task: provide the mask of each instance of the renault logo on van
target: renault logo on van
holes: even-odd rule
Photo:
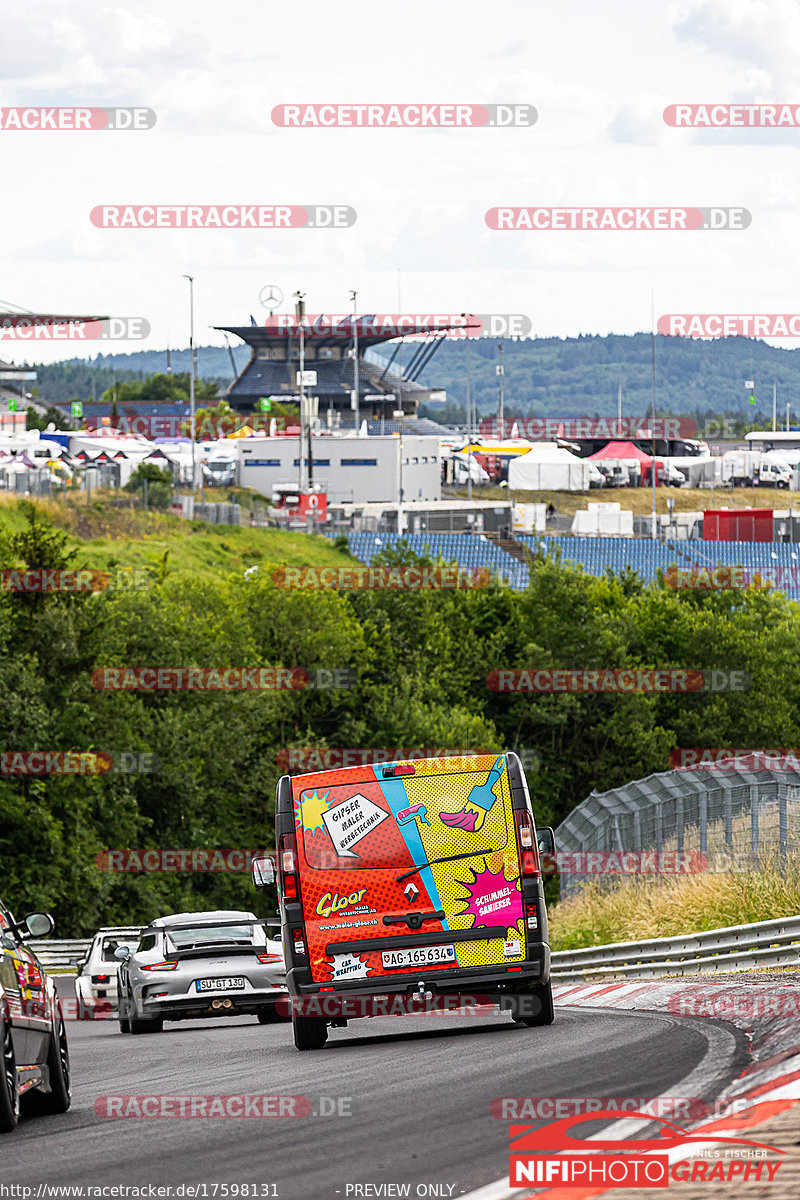
[[[404,890],[404,895],[408,898],[408,902],[412,903],[417,900],[420,894],[416,886],[410,881]]]

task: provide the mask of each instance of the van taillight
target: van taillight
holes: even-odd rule
[[[521,869],[524,876],[539,876],[539,865],[533,821],[530,813],[526,810],[516,810],[515,815],[518,840],[521,853]]]
[[[278,851],[279,873],[282,892],[284,899],[293,900],[298,898],[298,893],[296,867],[297,860],[295,839],[293,834],[283,834],[280,839]]]
[[[415,767],[411,764],[404,764],[402,765],[393,765],[383,769],[383,778],[389,778],[399,776],[415,775]]]
[[[302,930],[292,930],[293,947],[295,955],[305,955],[305,947]]]

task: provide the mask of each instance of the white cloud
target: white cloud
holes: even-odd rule
[[[677,35],[701,48],[710,55],[723,55],[742,65],[751,77],[746,83],[767,82],[776,92],[772,99],[794,100],[800,85],[800,10],[795,0],[694,0],[688,10],[675,17],[674,27]]]
[[[562,7],[509,0],[491,21],[479,0],[462,0],[457,22],[446,7],[410,0],[386,37],[369,24],[348,23],[328,0],[307,0],[300,25],[296,9],[238,0],[137,1],[85,0],[77,9],[42,0],[34,16],[5,17],[0,56],[0,103],[143,105],[157,110],[158,124],[148,133],[0,133],[0,143],[13,161],[3,196],[5,246],[3,295],[24,306],[145,316],[154,328],[147,349],[186,340],[186,271],[196,274],[197,330],[201,341],[221,341],[209,327],[259,316],[258,291],[266,283],[307,291],[310,309],[343,311],[348,289],[357,288],[365,311],[395,310],[399,267],[404,305],[411,311],[526,312],[542,334],[647,328],[651,286],[669,311],[795,304],[793,277],[786,267],[800,252],[794,134],[759,132],[760,147],[746,144],[753,132],[671,130],[661,117],[667,103],[764,98],[800,101],[800,20],[796,4],[693,0],[674,16],[668,4],[642,5],[640,0],[574,0]],[[494,205],[744,204],[754,215],[746,233],[649,234],[496,233],[486,227],[483,214]],[[205,203],[348,203],[357,208],[358,224],[340,232],[96,230],[87,217],[96,203],[200,202]],[[327,101],[528,103],[538,108],[539,120],[533,128],[496,130],[292,130],[273,127],[269,113],[278,103]]]

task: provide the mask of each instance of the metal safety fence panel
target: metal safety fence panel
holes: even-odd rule
[[[747,770],[748,761],[736,760],[738,766],[716,765],[712,767],[684,768],[657,774],[602,793],[596,791],[572,811],[556,830],[557,849],[569,853],[573,868],[560,873],[561,897],[570,896],[591,878],[619,879],[620,868],[615,856],[624,855],[635,864],[638,856],[642,874],[730,869],[771,859],[779,863],[800,850],[800,773],[795,770]]]

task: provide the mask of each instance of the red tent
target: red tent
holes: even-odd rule
[[[590,456],[589,460],[604,460],[608,459],[631,460],[638,460],[649,467],[653,457],[648,455],[633,443],[629,441],[611,441],[604,447]]]
[[[590,460],[635,460],[641,464],[641,477],[643,482],[650,482],[649,477],[654,458],[629,441],[611,441],[604,447],[590,456]],[[663,461],[656,458],[656,484],[660,472],[663,480]]]

